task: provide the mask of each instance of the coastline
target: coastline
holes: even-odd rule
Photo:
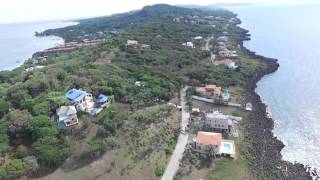
[[[243,51],[250,55],[263,60],[267,65],[267,69],[259,73],[253,78],[247,80],[246,87],[246,99],[253,104],[253,111],[250,113],[248,121],[244,123],[246,132],[245,133],[245,138],[252,140],[249,152],[254,154],[254,157],[247,157],[250,163],[250,167],[252,168],[252,172],[259,177],[268,177],[272,179],[296,179],[303,180],[312,179],[310,169],[299,163],[291,163],[282,159],[281,150],[286,146],[273,134],[274,124],[272,117],[268,116],[267,107],[263,102],[259,94],[256,92],[257,84],[265,75],[271,74],[277,71],[280,66],[277,59],[268,58],[257,54],[244,47],[242,43],[241,47]],[[273,172],[272,178],[267,172]]]
[[[8,49],[4,48],[3,50],[10,53],[2,53],[3,59],[11,59],[3,62],[2,63],[6,65],[0,65],[0,71],[10,71],[14,70],[23,66],[28,59],[33,58],[35,54],[37,54],[42,51],[56,46],[65,43],[65,39],[60,36],[53,35],[40,37],[35,35],[35,32],[39,31],[43,31],[49,28],[53,29],[71,26],[79,23],[78,22],[68,21],[46,21],[42,22],[31,22],[19,23],[9,24],[9,28],[13,25],[12,29],[16,32],[17,26],[20,28],[25,26],[29,29],[20,37],[22,38],[15,40],[23,43],[14,44],[17,46],[26,46],[25,50],[16,52],[11,52],[9,46]],[[13,35],[9,36],[10,40]],[[5,39],[2,43],[6,43]],[[23,38],[23,40],[20,39]],[[5,25],[7,24],[2,24]]]
[[[263,177],[270,175],[266,174],[271,172],[273,178],[284,179],[297,179],[301,180],[308,179],[312,179],[307,169],[304,165],[297,163],[294,164],[287,161],[282,160],[281,150],[286,146],[278,139],[273,132],[274,124],[274,120],[270,117],[268,117],[267,106],[268,105],[264,104],[260,96],[256,91],[257,83],[266,75],[274,73],[280,67],[276,59],[267,58],[262,56],[258,55],[246,48],[242,44],[242,49],[245,53],[265,61],[267,65],[267,69],[258,73],[255,77],[247,80],[246,85],[246,99],[253,104],[254,109],[250,114],[248,122],[245,122],[246,127],[245,129],[247,134],[245,134],[245,138],[254,138],[249,147],[250,155],[255,157],[252,158],[254,159],[250,159],[250,166],[255,174],[259,177],[262,172]],[[23,67],[20,65],[15,68]],[[37,53],[36,51],[32,56]],[[61,36],[60,38],[64,40]],[[245,40],[249,40],[249,38]]]

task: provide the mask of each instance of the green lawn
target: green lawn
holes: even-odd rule
[[[222,158],[215,161],[215,164],[213,169],[209,174],[206,179],[209,180],[244,180],[253,179],[253,177],[249,174],[247,161],[242,159],[235,160]]]

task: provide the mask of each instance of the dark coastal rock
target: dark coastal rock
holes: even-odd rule
[[[257,86],[256,84],[264,75],[269,74],[274,72],[278,69],[279,65],[275,59],[267,58],[257,55],[245,48],[242,49],[252,56],[265,60],[267,64],[267,68],[264,72],[260,72],[257,76],[247,81],[246,94],[246,99],[253,104],[253,110],[249,116],[248,121],[244,122],[245,129],[246,131],[244,135],[250,146],[247,158],[250,162],[253,173],[260,179],[273,179],[304,180],[308,180],[312,179],[305,166],[301,164],[297,163],[292,163],[282,160],[281,151],[284,147],[283,143],[275,137],[273,133],[274,123],[273,119],[267,117],[266,106],[261,100],[259,95],[255,91]]]

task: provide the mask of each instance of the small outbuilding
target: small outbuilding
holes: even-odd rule
[[[77,111],[75,107],[73,106],[62,106],[58,109],[57,109],[56,113],[58,117],[57,123],[59,128],[63,128],[72,126],[78,124]]]
[[[108,96],[101,94],[97,96],[96,99],[96,107],[102,107],[102,108],[107,106],[111,101],[111,98]]]

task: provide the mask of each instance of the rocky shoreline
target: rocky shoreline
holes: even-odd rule
[[[255,174],[258,179],[274,179],[307,180],[312,179],[310,169],[299,163],[294,163],[282,160],[281,150],[284,148],[284,144],[273,135],[274,122],[273,119],[267,116],[267,107],[261,100],[260,96],[256,92],[257,82],[261,80],[264,76],[275,72],[279,67],[277,60],[257,55],[244,47],[242,47],[243,51],[252,56],[261,59],[265,61],[267,65],[267,69],[258,73],[255,77],[248,80],[246,84],[246,99],[253,104],[253,110],[250,114],[248,120],[243,123],[245,141],[248,143],[248,147],[246,155],[253,173]]]

